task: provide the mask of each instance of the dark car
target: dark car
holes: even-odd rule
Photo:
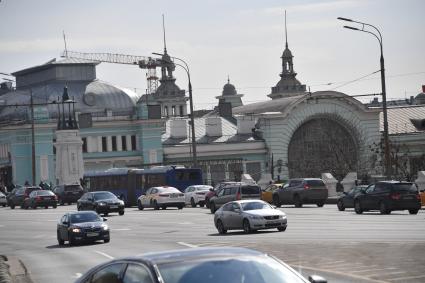
[[[59,245],[63,245],[67,240],[70,246],[85,241],[89,241],[93,242],[98,240],[102,240],[107,244],[110,240],[110,231],[108,225],[103,222],[107,220],[102,218],[95,212],[91,211],[85,211],[83,212],[69,212],[62,216],[57,225],[57,238]]]
[[[212,197],[216,195],[219,190],[226,185],[233,184],[237,184],[241,182],[227,181],[223,181],[214,186],[214,188],[209,190],[209,191],[205,196],[205,204],[206,208],[210,208],[210,202],[209,202]]]
[[[343,195],[338,198],[337,202],[337,206],[339,211],[343,211],[347,208],[354,208],[354,198],[360,193],[365,191],[367,187],[367,185],[360,185],[353,187],[350,191],[346,192],[343,192]]]
[[[58,201],[62,206],[66,203],[70,204],[72,203],[76,203],[78,199],[80,199],[83,194],[84,194],[84,190],[81,185],[77,184],[74,184],[70,185],[62,185],[56,186],[53,190],[53,192],[57,195],[58,199]]]
[[[37,186],[29,186],[27,187],[22,187],[14,189],[8,196],[8,203],[11,209],[14,209],[16,205],[17,206],[22,206],[25,199],[28,198],[30,193],[35,190],[41,190],[41,188]]]
[[[328,197],[328,191],[322,179],[316,178],[302,178],[298,179],[290,179],[283,187],[276,190],[273,194],[273,204],[279,208],[282,204],[293,204],[297,207],[302,207],[303,204],[315,204],[319,207],[322,207],[325,203]]]
[[[26,209],[30,207],[34,209],[38,207],[43,207],[47,209],[50,206],[54,208],[58,207],[57,206],[57,196],[52,192],[48,190],[35,190],[30,193],[28,198],[25,198],[22,207]]]
[[[375,210],[379,210],[381,214],[389,214],[393,211],[398,210],[408,210],[410,214],[417,214],[421,206],[419,192],[415,184],[410,182],[388,181],[381,181],[368,186],[366,190],[357,195],[354,200],[354,206],[356,214],[360,214],[364,211]]]
[[[218,190],[216,196],[213,196],[210,200],[210,209],[211,213],[215,213],[215,211],[223,205],[231,201],[247,199],[256,199],[261,200],[261,188],[257,185],[244,183],[240,183],[226,184]]]
[[[113,212],[117,212],[121,215],[124,215],[124,202],[116,197],[117,196],[112,193],[108,191],[97,191],[95,192],[89,192],[84,194],[77,202],[77,208],[80,212],[80,210],[93,210],[100,214],[108,215],[108,213]]]
[[[149,283],[192,283],[196,282],[209,283],[227,282],[266,283],[283,282],[290,283],[327,282],[323,278],[316,276],[311,276],[308,281],[292,268],[278,259],[260,252],[243,248],[195,248],[164,252],[152,253],[139,256],[116,259],[99,265],[91,269],[78,279],[76,283],[102,282]]]

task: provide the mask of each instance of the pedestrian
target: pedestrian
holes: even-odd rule
[[[30,186],[29,182],[26,180],[24,184],[26,186]]]

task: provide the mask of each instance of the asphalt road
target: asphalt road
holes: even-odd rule
[[[149,209],[140,212],[135,208],[126,209],[125,216],[110,215],[107,222],[111,228],[111,242],[107,244],[101,243],[68,247],[59,247],[56,238],[56,223],[65,211],[75,210],[75,205],[48,209],[24,210],[20,209],[0,208],[0,254],[17,256],[22,260],[30,272],[34,283],[57,282],[72,282],[88,269],[109,259],[155,251],[186,248],[213,246],[235,246],[252,248],[275,255],[305,275],[318,274],[327,278],[329,282],[425,282],[425,275],[422,270],[425,265],[425,210],[421,210],[417,215],[409,215],[407,211],[393,212],[389,216],[373,212],[356,215],[353,210],[338,212],[335,205],[326,205],[322,208],[307,206],[301,208],[285,207],[279,208],[288,214],[288,228],[284,233],[273,230],[259,232],[247,235],[239,231],[229,232],[225,235],[219,235],[213,224],[213,216],[207,209],[186,207],[182,210],[170,209],[157,211]]]

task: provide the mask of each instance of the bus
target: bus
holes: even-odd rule
[[[174,187],[183,192],[189,186],[203,184],[202,173],[201,169],[191,168],[187,168],[176,166],[159,166],[149,169],[119,168],[113,168],[101,171],[89,171],[84,174],[83,182],[85,190],[90,191],[110,191],[125,201],[126,206],[136,206],[138,197],[144,193],[148,188],[156,186],[169,186]]]

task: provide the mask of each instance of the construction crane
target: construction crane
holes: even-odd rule
[[[147,69],[146,77],[147,79],[147,94],[154,94],[158,87],[158,77],[156,73],[156,67],[162,67],[174,69],[176,67],[172,61],[166,61],[162,59],[143,56],[131,55],[120,54],[106,53],[89,53],[81,52],[69,51],[65,49],[61,56],[65,58],[71,58],[102,62],[122,64],[137,65],[142,69]]]

